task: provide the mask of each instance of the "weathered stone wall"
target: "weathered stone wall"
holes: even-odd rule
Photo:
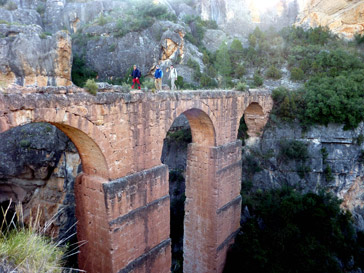
[[[239,207],[240,177],[240,142],[236,142],[238,125],[241,117],[251,103],[258,103],[265,115],[271,110],[272,100],[268,92],[256,90],[252,92],[216,91],[196,91],[122,94],[111,91],[92,96],[79,89],[69,88],[46,88],[40,89],[24,88],[20,90],[9,88],[6,95],[0,93],[0,132],[21,125],[33,122],[49,122],[64,132],[77,147],[82,161],[83,174],[78,176],[75,187],[78,240],[87,242],[82,248],[79,258],[80,266],[90,272],[170,272],[169,210],[168,177],[167,167],[161,164],[163,141],[174,120],[183,113],[188,120],[191,127],[193,147],[203,147],[188,157],[189,167],[186,192],[189,204],[197,204],[189,207],[191,211],[186,210],[186,240],[199,233],[201,245],[185,242],[185,253],[192,257],[185,260],[201,268],[221,272],[227,247],[233,239],[233,234],[239,225],[240,213]],[[197,219],[204,219],[208,227],[209,233],[199,224]],[[205,259],[213,261],[207,264]],[[202,252],[196,255],[199,248]],[[201,192],[198,196],[194,192]]]

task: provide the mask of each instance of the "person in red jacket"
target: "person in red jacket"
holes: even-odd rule
[[[131,87],[133,90],[136,82],[138,84],[138,88],[140,91],[141,87],[140,81],[141,73],[139,69],[138,70],[136,65],[134,65],[132,73],[132,74],[130,75],[133,79],[132,78],[133,84]]]

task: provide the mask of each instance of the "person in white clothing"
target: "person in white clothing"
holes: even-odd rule
[[[178,74],[177,76],[177,71],[172,64],[170,67],[170,72],[169,77],[171,80],[171,89],[172,91],[176,89],[175,82],[177,80]]]

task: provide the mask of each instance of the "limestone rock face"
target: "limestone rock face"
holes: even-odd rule
[[[40,15],[39,14],[36,10],[28,9],[17,9],[12,11],[1,8],[0,9],[0,20],[7,23],[12,24],[29,25],[33,24],[42,26],[42,20]]]
[[[84,33],[98,37],[97,39],[89,39],[86,44],[85,57],[87,64],[97,72],[100,79],[109,79],[115,77],[124,77],[128,75],[124,74],[135,64],[140,68],[143,75],[147,75],[153,73],[156,64],[159,63],[164,70],[171,64],[176,64],[178,59],[183,60],[187,50],[184,43],[185,27],[170,22],[162,21],[155,23],[149,28],[141,32],[131,32],[122,37],[115,37],[112,33],[115,26],[111,24],[106,27],[94,26],[85,29]]]
[[[1,160],[0,163],[0,203],[11,199],[15,203],[20,202],[23,204],[25,220],[26,221],[32,210],[32,215],[35,215],[38,208],[41,210],[41,224],[49,220],[57,214],[58,216],[48,231],[53,237],[66,237],[75,231],[75,226],[70,233],[66,232],[75,222],[74,180],[80,170],[80,159],[76,149],[70,140],[60,131],[49,124],[39,123],[34,123],[18,127],[1,134],[0,153]]]
[[[279,28],[293,24],[295,21],[300,8],[299,2],[303,2],[300,0],[278,0],[264,3],[254,0],[203,0],[199,1],[200,16],[205,20],[214,20],[229,34],[233,34],[242,36],[246,36],[257,26],[263,29],[269,29],[270,27]]]
[[[256,188],[273,188],[279,185],[291,185],[304,192],[324,189],[333,193],[343,200],[342,206],[348,209],[354,214],[358,228],[364,229],[364,223],[363,219],[364,213],[363,209],[364,189],[363,183],[364,179],[364,165],[361,156],[361,151],[364,147],[363,143],[357,143],[358,137],[364,134],[364,125],[362,124],[355,130],[343,131],[342,125],[316,126],[312,127],[309,131],[305,132],[298,126],[293,126],[282,123],[280,125],[268,126],[264,132],[259,144],[255,143],[250,148],[246,148],[247,154],[251,153],[247,150],[254,151],[254,157],[260,169],[253,173],[250,179],[247,174],[243,180],[251,180]],[[293,140],[298,140],[307,145],[308,153],[308,159],[304,162],[297,160],[292,160],[284,161],[280,156],[281,146],[281,142]],[[248,156],[243,164],[243,168],[247,168],[245,173],[249,172],[249,161],[253,159]],[[328,175],[329,169],[333,176]],[[328,154],[325,157],[323,150]],[[308,167],[305,171],[304,165]]]
[[[357,33],[364,34],[364,2],[360,0],[338,0],[334,1],[324,0],[308,0],[303,10],[300,14],[298,20],[298,24],[314,27],[319,26],[327,26],[330,30],[347,38],[352,38]]]
[[[204,46],[210,51],[212,52],[216,52],[218,50],[222,43],[228,40],[228,38],[225,32],[221,30],[215,29],[217,30],[212,29],[208,29],[210,30],[207,30],[204,36],[203,41]]]
[[[252,0],[199,0],[200,13],[203,19],[215,20],[222,26],[224,30],[239,34],[245,35],[257,26],[263,29],[269,29],[269,27],[281,28],[296,23],[305,27],[313,27],[322,26],[327,27],[335,33],[350,39],[357,33],[364,33],[364,2],[360,0],[340,0],[336,1],[326,0],[278,0],[267,2]]]
[[[23,86],[35,85],[38,86],[67,86],[72,84],[71,79],[72,50],[70,37],[66,32],[62,31],[50,36],[44,34],[41,27],[37,25],[26,26],[1,24],[0,29],[1,38],[0,39],[0,79],[3,85],[16,84]]]

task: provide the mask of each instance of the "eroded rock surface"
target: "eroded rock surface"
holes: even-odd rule
[[[12,129],[1,134],[0,153],[0,202],[12,200],[13,204],[22,203],[24,211],[25,221],[27,221],[30,214],[36,215],[39,207],[41,218],[40,222],[43,223],[50,220],[54,217],[53,223],[47,232],[54,237],[65,238],[75,232],[75,221],[74,180],[80,170],[80,159],[76,149],[70,140],[59,130],[49,124],[39,123],[34,123]]]
[[[337,0],[333,1],[313,0],[309,0],[304,9],[299,15],[298,22],[301,25],[313,27],[322,26],[326,26],[333,32],[347,38],[352,38],[356,33],[363,34],[364,32],[364,2],[360,0]]]
[[[45,34],[40,26],[36,25],[25,26],[21,25],[4,24],[0,24],[0,35],[2,35],[0,43],[0,80],[3,87],[13,83],[22,86],[27,86],[31,85],[38,86],[67,86],[72,84],[71,79],[72,50],[70,37],[66,32],[62,31],[52,35]]]
[[[363,229],[364,185],[364,166],[362,157],[363,143],[357,141],[364,135],[364,127],[362,123],[356,130],[344,131],[341,125],[315,126],[306,132],[298,126],[293,126],[283,123],[268,126],[264,132],[260,141],[245,149],[243,180],[246,182],[250,180],[256,188],[273,188],[284,185],[291,185],[304,192],[324,190],[330,191],[343,200],[342,206],[348,209],[353,213],[359,228]],[[282,143],[297,140],[306,145],[309,157],[305,160],[300,159],[298,153],[296,159],[284,160],[282,156]]]

